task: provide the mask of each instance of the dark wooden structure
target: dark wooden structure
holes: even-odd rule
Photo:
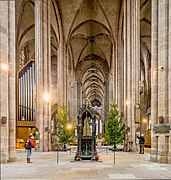
[[[80,109],[78,117],[78,122],[77,129],[78,139],[77,154],[80,154],[80,158],[83,159],[90,159],[94,156],[93,155],[97,154],[96,149],[96,117],[94,112],[92,108],[88,105],[83,105],[82,109],[81,107]]]

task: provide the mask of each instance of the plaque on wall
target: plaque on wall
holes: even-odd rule
[[[160,126],[162,125],[159,126],[158,125],[154,126],[154,130],[153,128],[154,133],[169,133],[170,129],[170,126],[168,125],[164,125]]]

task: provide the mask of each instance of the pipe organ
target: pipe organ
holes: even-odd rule
[[[35,73],[35,61],[33,60],[31,60],[26,63],[26,64],[17,74],[18,78],[17,79],[17,91],[18,98],[17,108],[18,106],[17,115],[17,126],[35,126],[35,108],[36,92]]]

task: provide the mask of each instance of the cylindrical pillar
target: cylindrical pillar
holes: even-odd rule
[[[139,1],[133,0],[125,0],[124,3],[124,100],[125,98],[124,107],[124,115],[125,123],[129,128],[127,140],[131,143],[135,143],[135,125],[134,120],[135,116],[135,112],[134,108],[137,101],[138,103],[139,99],[139,80],[140,62],[139,64],[140,58],[140,5]]]
[[[50,122],[51,114],[49,106],[51,107],[51,102],[49,101],[50,102],[45,101],[44,97],[44,93],[51,93],[51,42],[50,37],[51,39],[50,28],[50,4],[51,2],[47,0],[43,0],[41,1],[35,1],[35,54],[36,76],[36,93],[37,91],[36,98],[37,107],[36,112],[36,125],[40,132],[40,151],[48,151],[49,149],[49,144]]]

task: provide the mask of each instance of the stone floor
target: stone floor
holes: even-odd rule
[[[33,163],[27,164],[25,159],[25,155],[24,151],[18,151],[17,154],[18,159],[17,162],[9,163],[1,165],[1,180],[19,180],[23,179],[32,180],[97,180],[120,179],[171,179],[171,164],[161,164],[153,163],[149,162],[150,155],[148,150],[144,155],[133,152],[124,152],[120,151],[115,153],[115,165],[114,162],[114,155],[111,151],[107,151],[103,149],[99,149],[99,153],[101,162],[83,161],[77,162],[73,162],[73,158],[75,153],[74,149],[70,152],[59,152],[58,165],[57,162],[57,152],[33,152],[32,159]]]

